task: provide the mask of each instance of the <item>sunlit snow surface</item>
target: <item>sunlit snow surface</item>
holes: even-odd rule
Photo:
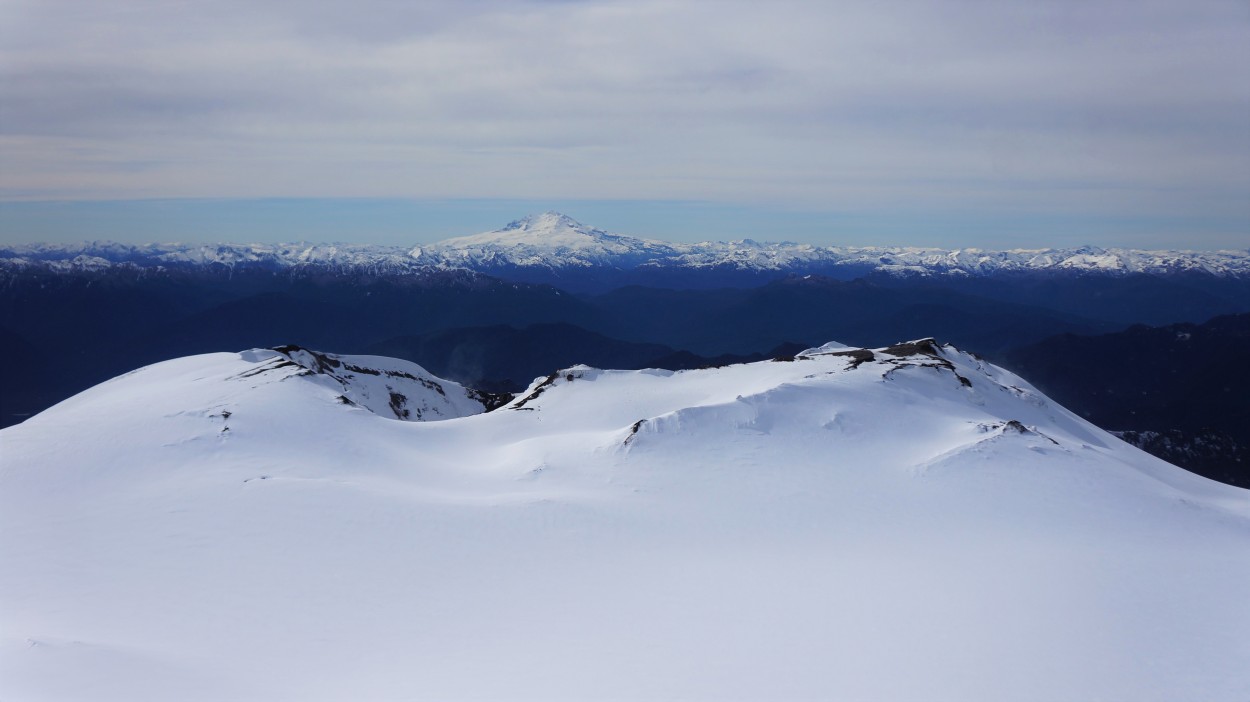
[[[684,372],[569,369],[539,380],[504,409],[439,421],[401,421],[344,398],[357,380],[377,384],[382,375],[339,380],[293,368],[271,351],[209,354],[149,366],[88,391],[0,434],[0,700],[732,699],[737,700],[1246,700],[1250,693],[1250,497],[1153,459],[1056,406],[1019,378],[948,347],[910,346],[871,355],[832,343],[791,360]],[[439,416],[479,411],[471,402]],[[357,357],[362,366],[400,362]]]

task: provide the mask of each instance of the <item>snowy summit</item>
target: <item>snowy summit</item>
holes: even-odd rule
[[[549,211],[536,215],[531,215],[512,222],[500,229],[476,235],[450,239],[441,243],[451,248],[467,248],[475,246],[536,246],[580,250],[602,246],[615,238],[602,230],[589,227],[561,213]]]
[[[415,700],[500,699],[1245,700],[1250,611],[1241,601],[1250,585],[1250,499],[1245,491],[1201,478],[1140,452],[1055,404],[1021,378],[948,346],[921,339],[876,350],[830,344],[775,361],[683,372],[562,368],[512,398],[486,398],[397,360],[324,354],[292,347],[187,357],[146,367],[90,389],[0,434],[0,693],[15,700]]]
[[[412,251],[415,258],[433,263],[452,263],[473,268],[499,266],[538,267],[633,267],[645,261],[676,254],[673,246],[662,242],[610,234],[602,230],[586,226],[563,214],[551,211],[514,221],[500,229],[480,234],[450,239]]]

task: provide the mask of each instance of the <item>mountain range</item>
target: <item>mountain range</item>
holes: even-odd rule
[[[527,282],[549,283],[575,292],[599,292],[629,284],[710,287],[758,284],[781,273],[812,274],[847,280],[874,273],[945,278],[980,277],[1012,274],[1191,275],[1250,278],[1250,250],[1204,252],[1154,251],[1090,247],[998,251],[904,247],[846,247],[788,243],[762,243],[750,239],[726,242],[674,243],[612,234],[580,223],[560,213],[548,212],[519,219],[495,231],[412,247],[394,247],[337,244],[163,245],[127,245],[109,242],[75,244],[37,244],[0,248],[0,270],[100,271],[119,266],[162,270],[204,267],[228,271],[245,268],[287,271],[294,275],[340,274],[361,275],[417,275],[434,270],[464,269]]]

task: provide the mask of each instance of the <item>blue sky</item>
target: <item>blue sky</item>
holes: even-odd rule
[[[0,242],[107,240],[129,241],[341,241],[415,243],[492,229],[525,214],[554,209],[610,231],[677,240],[753,238],[850,245],[895,244],[1000,248],[1087,244],[1152,248],[1245,248],[1250,245],[1250,3],[1231,2],[871,2],[494,2],[99,0],[91,3],[0,0]]]

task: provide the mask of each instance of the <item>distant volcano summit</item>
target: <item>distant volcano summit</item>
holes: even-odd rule
[[[590,228],[568,216],[554,211],[548,211],[539,214],[531,215],[511,222],[503,227],[501,231],[520,230],[547,233],[560,229],[571,229],[589,233],[605,233],[600,230]]]
[[[580,268],[584,267],[631,268],[650,261],[657,261],[681,254],[679,248],[664,242],[611,234],[603,230],[587,226],[564,214],[550,211],[516,220],[499,229],[475,235],[453,238],[419,249],[421,257],[446,262],[455,262],[488,271],[500,267]]]

